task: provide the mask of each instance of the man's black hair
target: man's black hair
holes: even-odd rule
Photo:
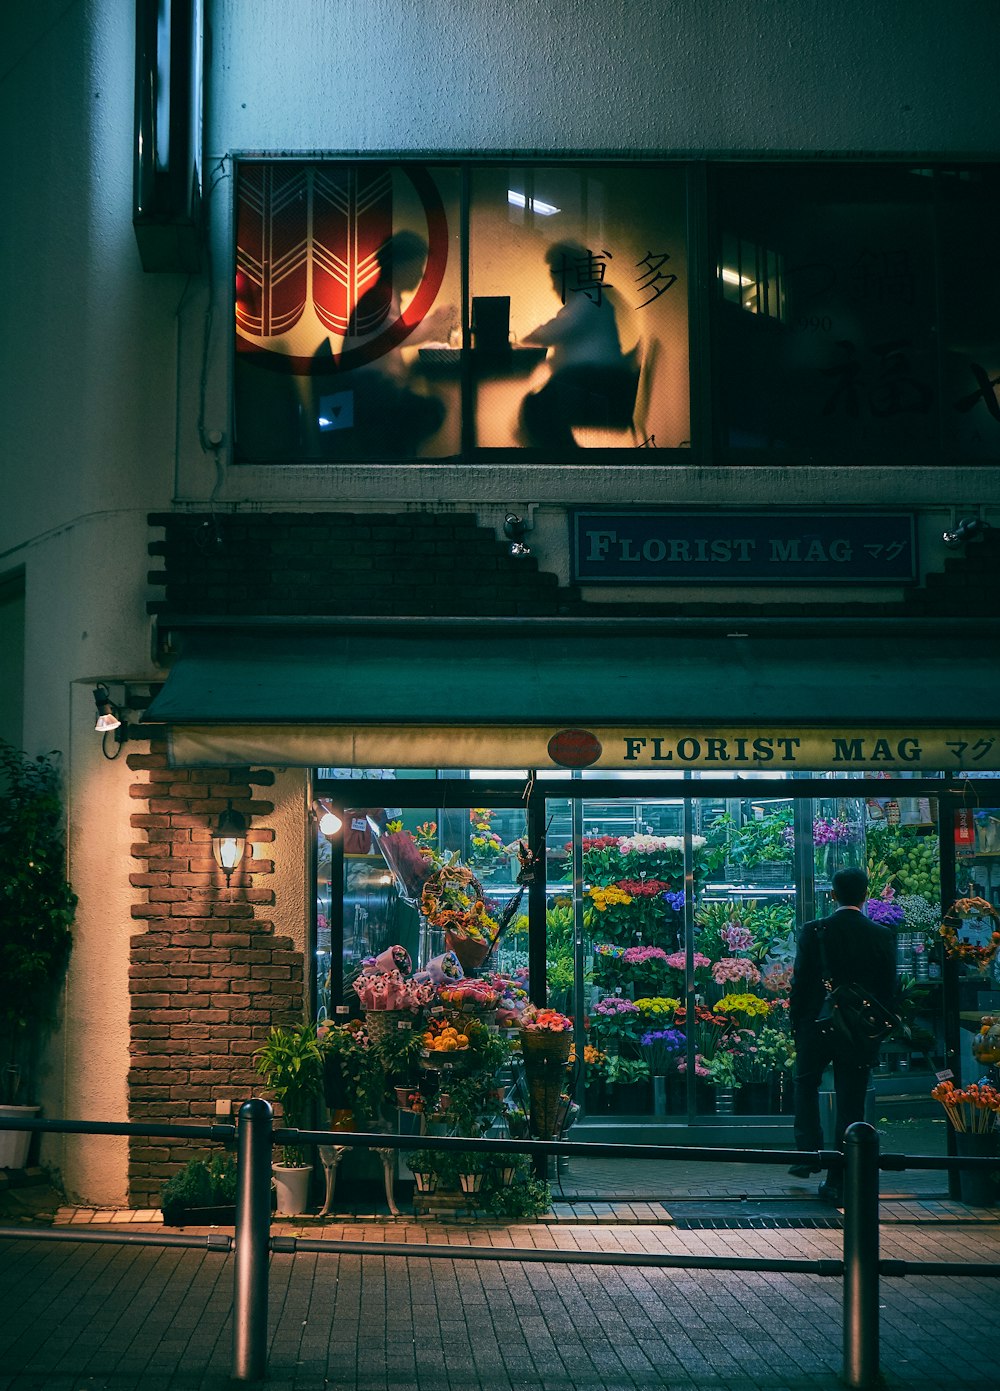
[[[832,877],[831,888],[834,897],[839,904],[861,907],[867,899],[869,883],[868,876],[865,870],[859,867],[846,867],[836,871]]]

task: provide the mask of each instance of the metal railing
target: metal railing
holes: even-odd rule
[[[1000,1263],[880,1260],[878,1211],[880,1170],[918,1169],[992,1171],[1000,1167],[1000,1158],[880,1155],[878,1134],[872,1126],[859,1122],[848,1129],[843,1153],[532,1140],[470,1139],[465,1137],[421,1136],[420,1148],[451,1151],[672,1161],[745,1163],[771,1165],[812,1164],[844,1175],[843,1256],[839,1259],[777,1258],[440,1245],[353,1241],[271,1236],[271,1154],[274,1145],[335,1145],[358,1148],[413,1149],[414,1136],[273,1128],[271,1105],[256,1097],[241,1105],[238,1124],[171,1125],[0,1118],[0,1129],[70,1134],[117,1135],[233,1143],[237,1149],[237,1198],[234,1236],[215,1233],[204,1236],[91,1230],[0,1228],[0,1238],[197,1248],[234,1254],[233,1337],[231,1376],[237,1382],[261,1381],[267,1376],[267,1315],[270,1254],[302,1252],[557,1264],[618,1265],[694,1270],[758,1271],[843,1277],[843,1382],[856,1391],[866,1391],[879,1383],[879,1278],[914,1275],[998,1277]]]

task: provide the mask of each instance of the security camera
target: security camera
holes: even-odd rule
[[[505,517],[503,526],[504,534],[511,542],[510,551],[511,556],[525,556],[530,555],[530,548],[525,545],[523,539],[527,529],[527,524],[521,516],[509,512]]]

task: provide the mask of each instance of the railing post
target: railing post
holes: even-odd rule
[[[876,1385],[879,1377],[879,1134],[871,1125],[859,1121],[848,1128],[844,1141],[846,1165],[844,1203],[843,1374],[845,1385],[850,1388],[870,1388]]]
[[[266,1376],[270,1214],[271,1206],[272,1108],[264,1099],[255,1098],[243,1103],[239,1111],[237,1137],[237,1189],[235,1242],[232,1379],[236,1381],[260,1381]]]

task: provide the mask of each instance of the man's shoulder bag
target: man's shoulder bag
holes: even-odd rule
[[[817,935],[819,944],[821,968],[826,994],[816,1020],[817,1029],[822,1037],[844,1043],[859,1053],[871,1053],[892,1031],[898,1031],[905,1038],[909,1037],[909,1029],[894,1012],[858,983],[847,983],[833,987],[827,963],[823,930],[819,928]]]

